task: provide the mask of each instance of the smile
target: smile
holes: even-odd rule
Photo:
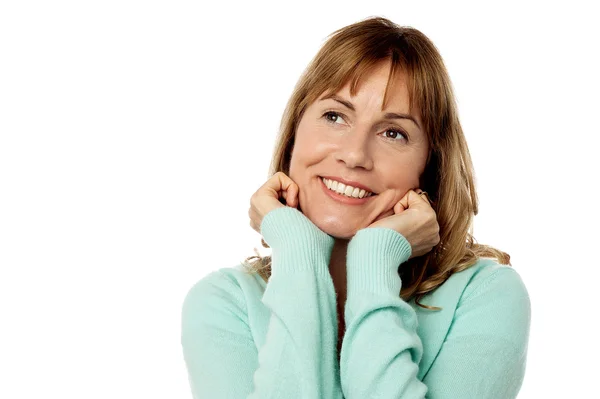
[[[369,197],[373,195],[373,193],[360,188],[351,186],[337,181],[325,178],[321,178],[324,184],[328,190],[332,191],[344,196],[352,198],[356,198],[360,199]]]

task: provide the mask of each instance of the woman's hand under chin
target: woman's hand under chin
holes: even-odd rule
[[[292,180],[283,172],[277,172],[262,186],[252,195],[250,202],[249,215],[251,227],[260,234],[260,228],[265,215],[274,209],[285,206],[280,200],[280,197],[284,199],[287,205],[294,208],[298,208],[298,197],[299,189],[296,183]]]
[[[411,245],[412,251],[411,258],[423,255],[429,252],[440,242],[439,227],[436,214],[425,195],[421,196],[411,189],[401,200],[397,202],[393,209],[387,212],[388,216],[384,213],[374,222],[367,227],[380,227],[393,229],[404,236]]]

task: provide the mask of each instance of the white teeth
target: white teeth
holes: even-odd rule
[[[355,198],[364,198],[369,197],[374,194],[365,190],[350,186],[344,184],[333,180],[322,178],[323,181],[327,188],[338,193],[339,194]]]

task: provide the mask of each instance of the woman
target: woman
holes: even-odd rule
[[[272,249],[272,257],[255,257],[248,267],[223,268],[206,276],[189,291],[183,306],[182,343],[192,391],[195,398],[515,398],[524,376],[531,307],[526,289],[504,252],[475,243],[470,231],[477,206],[470,155],[459,122],[450,81],[438,51],[424,35],[415,29],[397,26],[385,18],[369,18],[334,32],[301,77],[285,111],[272,165],[273,176],[251,197],[250,222]]]

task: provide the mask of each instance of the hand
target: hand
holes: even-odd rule
[[[403,235],[411,245],[412,251],[411,258],[423,255],[432,250],[440,241],[439,230],[439,226],[435,212],[431,206],[426,195],[420,196],[414,190],[409,190],[405,196],[393,207],[394,215],[377,220],[367,227],[384,227],[393,229]],[[423,192],[419,188],[418,192]]]
[[[249,214],[251,227],[260,234],[260,229],[263,218],[271,210],[284,206],[279,199],[281,197],[286,200],[287,205],[292,207],[297,208],[298,204],[298,197],[299,189],[296,183],[291,180],[284,172],[277,172],[262,186],[251,196]]]

